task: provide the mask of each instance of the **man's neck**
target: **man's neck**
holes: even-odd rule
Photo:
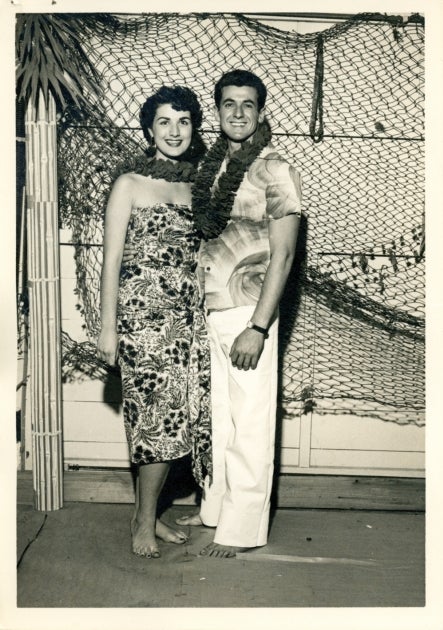
[[[228,137],[228,146],[227,155],[230,156],[231,156],[242,147],[241,143],[232,141]]]

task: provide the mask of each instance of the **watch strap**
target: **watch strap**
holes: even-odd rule
[[[264,335],[265,339],[269,337],[268,330],[269,329],[265,328],[259,326],[255,324],[250,320],[247,323],[247,328],[249,328],[255,330],[263,335]]]

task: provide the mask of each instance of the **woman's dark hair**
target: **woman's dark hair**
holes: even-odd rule
[[[243,87],[243,86],[255,88],[257,92],[258,109],[259,111],[264,107],[267,95],[267,90],[261,79],[253,73],[247,70],[237,69],[224,73],[215,85],[214,92],[214,97],[215,103],[218,109],[220,108],[222,93],[222,88],[230,86]]]
[[[202,157],[206,150],[205,146],[199,132],[202,121],[202,110],[196,95],[191,89],[181,86],[162,86],[151,96],[147,98],[140,112],[140,122],[144,136],[150,146],[152,143],[148,130],[152,128],[153,123],[156,112],[159,106],[166,104],[170,104],[175,111],[189,111],[190,113],[193,130],[191,146],[181,159],[196,162]],[[152,150],[147,151],[152,154]]]

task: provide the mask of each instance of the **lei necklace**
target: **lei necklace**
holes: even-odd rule
[[[189,162],[183,161],[175,161],[163,159],[157,159],[153,158],[145,161],[141,166],[140,174],[144,176],[149,176],[155,179],[163,179],[169,182],[192,182],[195,180],[196,172],[196,167]]]
[[[126,173],[136,173],[145,176],[149,176],[155,179],[164,179],[169,182],[193,182],[196,174],[196,168],[192,163],[185,161],[174,161],[163,159],[156,159],[147,153],[143,152],[128,157],[118,164],[112,173],[111,180],[114,181],[120,175]]]
[[[192,203],[195,226],[205,240],[217,237],[226,226],[230,216],[236,193],[248,169],[263,149],[271,140],[271,131],[267,121],[259,124],[251,141],[243,143],[240,149],[233,153],[229,160],[226,170],[219,178],[215,190],[210,192],[216,177],[226,156],[228,148],[228,140],[224,137],[218,138],[201,163],[195,179],[192,194]]]

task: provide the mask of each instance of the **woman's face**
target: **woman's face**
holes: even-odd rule
[[[179,158],[189,147],[191,143],[193,130],[191,116],[189,111],[177,111],[169,104],[163,104],[158,107],[150,131],[155,142],[156,150],[156,158],[173,160]]]

